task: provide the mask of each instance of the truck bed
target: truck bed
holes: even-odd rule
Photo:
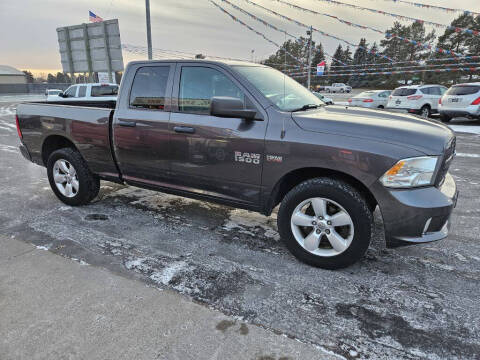
[[[79,150],[92,172],[102,175],[118,177],[118,171],[113,158],[110,140],[112,115],[114,111],[111,102],[94,103],[88,102],[78,102],[74,104],[43,102],[21,103],[17,109],[18,122],[23,136],[23,141],[33,162],[45,166],[48,153],[45,148],[56,141],[61,141],[61,138],[66,138]]]

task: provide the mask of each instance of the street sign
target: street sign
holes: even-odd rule
[[[326,63],[325,61],[320,62],[322,63],[317,64],[317,71],[316,75],[319,76],[324,74],[325,67]]]
[[[57,33],[63,71],[71,74],[88,72],[90,75],[94,72],[107,72],[107,74],[118,71],[124,70],[118,19],[113,19],[100,22],[63,27],[57,29]]]

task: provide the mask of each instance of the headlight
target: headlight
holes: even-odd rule
[[[433,183],[433,177],[437,163],[438,157],[434,156],[426,156],[424,157],[420,157],[404,159],[399,161],[380,178],[380,180],[384,186],[394,188],[406,188],[430,185]]]

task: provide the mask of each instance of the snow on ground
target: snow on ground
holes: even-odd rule
[[[450,128],[456,132],[459,132],[476,134],[480,135],[480,126],[459,125],[449,125]]]

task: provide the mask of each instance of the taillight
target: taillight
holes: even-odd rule
[[[373,101],[373,99],[364,99],[363,102],[366,103],[372,103]]]
[[[439,98],[438,104],[441,105],[442,103],[442,98]]]
[[[472,105],[480,105],[480,97],[478,98],[474,101],[470,104]]]
[[[16,120],[16,124],[17,130],[18,135],[21,140],[23,139],[23,137],[20,127],[18,115],[15,116]]]
[[[411,95],[413,96],[408,96],[407,99],[410,100],[418,100],[422,98],[424,96],[420,95]]]
[[[393,97],[391,94],[389,97],[390,101]]]
[[[348,102],[351,103],[352,101],[351,97],[349,100],[348,98]]]

